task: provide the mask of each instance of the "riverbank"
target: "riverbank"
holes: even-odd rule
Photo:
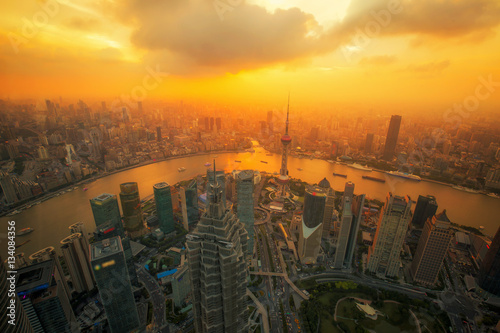
[[[201,152],[179,155],[164,157],[166,158],[155,160],[151,160],[129,166],[108,172],[107,171],[89,178],[74,183],[70,183],[54,192],[49,192],[41,196],[34,197],[21,205],[14,207],[7,211],[0,213],[0,217],[9,216],[7,217],[14,216],[31,207],[37,204],[51,199],[65,193],[73,188],[93,182],[99,179],[136,168],[167,161],[172,160],[197,156],[217,154],[242,153],[246,151],[235,150],[237,151],[227,150],[220,151]],[[17,211],[17,213],[13,214],[12,213]]]

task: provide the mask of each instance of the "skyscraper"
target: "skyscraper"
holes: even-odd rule
[[[55,264],[53,259],[30,265],[17,271],[16,280],[16,292],[19,298],[24,311],[35,333],[50,332],[58,332],[71,333],[79,331],[79,324],[77,324],[69,299],[63,287],[56,282],[55,275]]]
[[[374,134],[372,133],[368,133],[366,137],[365,145],[364,150],[365,153],[371,153],[374,139]]]
[[[325,178],[319,182],[318,186],[324,188],[327,192],[327,196],[325,204],[324,216],[322,224],[323,225],[322,236],[324,238],[328,238],[332,227],[332,221],[334,209],[335,191],[331,188],[330,184],[326,178]]]
[[[95,223],[97,227],[108,222],[110,222],[114,227],[120,231],[120,235],[124,234],[124,230],[121,218],[120,212],[116,195],[104,193],[90,200],[91,207],[93,214]]]
[[[162,127],[158,126],[156,128],[156,134],[157,132],[156,137],[158,142],[161,142],[162,140],[162,133],[161,128]]]
[[[303,264],[309,264],[316,263],[320,248],[323,228],[322,225],[327,196],[327,189],[317,186],[309,186],[306,187],[304,201],[304,207],[301,228],[299,235],[298,252],[298,256]]]
[[[16,202],[19,200],[18,199],[12,178],[9,174],[9,173],[4,171],[0,171],[0,185],[5,196],[5,197],[7,204],[11,204]]]
[[[450,222],[446,214],[446,209],[443,212],[427,219],[414,256],[410,270],[414,282],[430,285],[434,285],[436,282],[451,240],[454,235]]]
[[[254,188],[254,170],[244,170],[238,173],[236,182],[237,202],[237,215],[239,219],[245,226],[249,239],[248,237],[247,255],[252,256],[254,247],[254,200],[253,196]]]
[[[438,205],[434,196],[429,195],[425,196],[419,195],[416,205],[411,223],[418,228],[422,228],[427,220],[429,218],[435,215],[436,211],[437,211]]]
[[[398,276],[401,262],[400,258],[400,254],[406,233],[409,225],[411,212],[411,200],[409,196],[402,197],[400,196],[393,196],[390,191],[386,198],[385,204],[380,215],[373,243],[368,252],[368,263],[367,268],[370,272],[386,276]]]
[[[190,230],[188,226],[193,224],[197,222],[199,218],[198,205],[198,201],[197,182],[195,178],[189,185],[185,187],[181,187],[181,198],[182,208],[183,224],[186,230]]]
[[[217,182],[218,182],[221,188],[222,192],[222,199],[225,206],[226,206],[226,183],[225,172],[222,170],[217,170],[216,173]],[[207,196],[207,201],[208,203],[211,199],[212,194],[210,190],[210,186],[214,183],[214,175],[212,170],[208,168],[207,171],[207,182],[206,186]]]
[[[67,283],[64,272],[60,263],[59,258],[54,248],[55,247],[47,247],[43,249],[36,252],[29,256],[29,260],[30,260],[32,264],[38,263],[52,259],[54,261],[55,265],[54,277],[58,285],[62,286],[66,294],[66,297],[71,300],[72,298],[72,294],[70,289]]]
[[[211,332],[246,332],[248,328],[247,308],[245,298],[248,272],[245,257],[247,242],[247,233],[244,226],[231,211],[226,209],[222,200],[222,190],[216,181],[210,189],[213,194],[207,208],[195,230],[187,236],[188,261],[191,278],[191,286],[195,328],[198,333]]]
[[[20,300],[15,293],[14,297],[9,296],[10,278],[15,275],[8,274],[1,257],[0,258],[0,303],[1,309],[7,312],[3,313],[0,319],[0,332],[5,333],[32,333],[34,331],[23,308],[22,308]],[[14,298],[15,304],[10,303]],[[15,283],[14,279],[13,283]]]
[[[344,203],[340,228],[336,249],[334,266],[336,269],[351,268],[353,256],[354,252],[364,203],[365,195],[354,196],[352,199],[348,196]]]
[[[386,139],[383,156],[383,160],[391,161],[395,153],[401,122],[402,117],[399,115],[393,115],[391,118],[387,134]]]
[[[497,296],[500,296],[500,227],[499,227],[493,239],[489,249],[480,267],[478,277],[478,283],[481,288]]]
[[[74,233],[61,241],[61,249],[65,261],[68,268],[75,291],[79,293],[92,290],[94,287],[94,283],[87,255],[88,248],[85,245],[84,237],[79,233]]]
[[[126,183],[122,183],[120,186],[120,198],[123,214],[124,223],[126,231],[131,232],[135,232],[139,231],[143,228],[143,224],[141,204],[139,195],[138,186],[136,182],[130,182]]]
[[[171,192],[169,184],[165,182],[154,184],[153,189],[156,206],[156,210],[159,221],[159,226],[161,231],[167,234],[171,233],[175,231],[173,210]]]
[[[140,324],[139,318],[132,290],[131,283],[126,268],[126,262],[120,237],[118,236],[91,244],[90,247],[91,263],[96,281],[107,317],[111,332],[114,333],[125,333],[139,328]]]
[[[341,207],[342,209],[344,205],[344,201],[348,198],[352,203],[352,200],[354,196],[354,192],[355,184],[350,181],[349,181],[345,183],[344,194],[343,194]]]
[[[281,137],[282,149],[282,160],[281,165],[280,174],[278,178],[278,183],[281,185],[280,196],[283,199],[286,195],[286,187],[289,181],[287,165],[288,147],[292,140],[288,133],[289,121],[289,98],[288,96],[287,116],[286,123],[286,127],[285,134]]]

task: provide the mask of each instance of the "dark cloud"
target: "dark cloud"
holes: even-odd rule
[[[343,45],[355,45],[366,39],[398,35],[426,36],[436,38],[486,38],[499,22],[500,6],[497,0],[426,0],[412,1],[352,0],[344,20],[326,31],[317,22],[313,16],[295,8],[270,12],[261,7],[243,2],[233,7],[226,5],[232,2],[205,0],[130,0],[124,4],[120,2],[115,10],[119,18],[134,29],[130,40],[138,47],[150,51],[145,58],[167,66],[172,74],[213,74],[238,71],[306,59],[318,54],[328,53]],[[389,61],[381,58],[370,61]],[[359,34],[365,35],[360,39]],[[358,45],[362,48],[367,45]]]

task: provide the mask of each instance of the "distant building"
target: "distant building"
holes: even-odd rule
[[[166,234],[171,233],[175,231],[175,226],[172,201],[171,192],[169,184],[165,182],[154,184],[153,189],[156,206],[156,210],[159,221],[159,226],[162,232]]]
[[[88,244],[80,233],[74,233],[61,241],[61,249],[66,265],[68,268],[75,291],[79,293],[92,290],[94,287],[94,281],[87,255],[88,248],[84,244]]]
[[[488,292],[500,297],[500,227],[499,227],[494,237],[487,253],[480,267],[478,277],[478,283],[480,287]]]
[[[450,222],[446,214],[446,209],[442,213],[427,219],[414,256],[410,270],[412,277],[415,282],[433,286],[436,282],[453,235]]]
[[[216,181],[210,188],[212,195],[207,208],[195,230],[186,236],[187,240],[188,260],[191,281],[192,299],[195,329],[198,333],[211,332],[248,332],[248,317],[246,299],[246,290],[248,271],[245,256],[247,244],[247,233],[244,226],[231,211],[226,209],[222,200],[222,191],[220,186]]]
[[[327,196],[327,189],[317,186],[309,186],[306,187],[304,201],[304,207],[301,226],[299,234],[298,251],[298,256],[303,264],[311,264],[316,263],[319,254],[323,229],[322,223],[324,218],[324,213]]]
[[[189,225],[196,223],[199,219],[198,203],[197,186],[197,182],[195,178],[189,185],[185,187],[181,187],[180,194],[181,194],[182,212],[184,223],[183,223],[186,230],[189,230]]]
[[[128,182],[120,185],[120,198],[123,214],[123,218],[126,231],[131,232],[135,232],[139,231],[144,228],[143,224],[141,204],[139,195],[138,186],[136,182]]]
[[[382,158],[387,161],[392,161],[395,153],[401,122],[402,117],[399,115],[393,115],[391,118],[387,134],[386,139],[383,156]]]
[[[125,257],[120,237],[113,237],[90,245],[91,263],[101,298],[107,317],[111,333],[120,333],[130,332],[139,328],[140,324],[139,318],[129,277],[127,273]]]
[[[33,332],[39,333],[48,332],[61,332],[68,333],[79,332],[79,325],[72,325],[76,320],[68,297],[63,287],[57,283],[55,276],[56,272],[56,266],[54,260],[40,262],[21,269],[17,271],[16,280],[16,291],[23,309],[33,329]]]
[[[171,280],[172,292],[174,303],[175,306],[181,307],[189,293],[191,292],[189,271],[188,266],[189,265],[185,265],[180,268],[171,276]]]
[[[435,197],[430,195],[426,196],[419,195],[416,205],[411,223],[415,226],[419,228],[423,227],[428,218],[430,218],[435,215],[438,207]]]
[[[5,198],[7,204],[11,204],[16,202],[19,200],[18,199],[12,178],[7,172],[1,171],[0,172],[0,185],[4,194]]]
[[[401,264],[400,255],[407,230],[409,225],[411,212],[411,200],[409,196],[404,197],[398,196],[394,196],[389,192],[386,198],[385,204],[381,211],[373,244],[369,249],[368,256],[368,263],[367,268],[370,272],[385,276],[398,276]]]
[[[111,223],[113,227],[119,230],[120,234],[124,234],[124,230],[121,217],[117,199],[116,195],[104,193],[90,200],[91,207],[93,214],[95,223],[97,227],[109,222]]]
[[[325,188],[327,192],[327,196],[325,204],[324,216],[322,224],[323,224],[322,237],[324,238],[328,238],[332,230],[333,216],[334,209],[335,193],[333,189],[331,188],[330,184],[326,178],[325,178],[319,182],[318,186]]]
[[[244,170],[237,174],[236,182],[237,202],[237,215],[241,223],[243,223],[248,234],[248,238],[247,255],[253,256],[254,242],[254,224],[255,220],[254,213],[254,174],[253,170]]]
[[[365,197],[365,195],[358,196],[355,196],[352,200],[347,196],[344,204],[340,228],[336,249],[334,266],[336,269],[351,268],[354,253],[362,214]]]
[[[365,145],[364,150],[365,153],[371,153],[373,145],[374,138],[374,134],[372,133],[368,133],[366,137]]]
[[[156,137],[158,142],[161,142],[162,140],[162,133],[161,128],[162,127],[158,126],[156,128]]]
[[[6,279],[12,276],[10,273],[8,276],[6,268],[1,257],[0,258],[0,303],[2,307],[2,315],[0,319],[0,332],[5,333],[31,333],[35,332],[28,319],[19,299],[16,293],[15,300],[15,305],[12,310],[8,308],[11,304],[10,303],[13,298],[9,297],[9,286],[10,282]],[[8,315],[12,313],[15,320]],[[13,320],[14,325],[10,324]]]

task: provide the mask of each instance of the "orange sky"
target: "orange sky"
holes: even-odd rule
[[[421,0],[417,1],[345,0],[165,0],[161,1],[145,0],[32,0],[3,2],[0,6],[0,98],[54,98],[59,97],[109,99],[123,95],[135,95],[144,99],[192,100],[231,104],[282,105],[289,89],[297,106],[330,108],[352,106],[364,108],[427,109],[441,109],[475,95],[480,76],[498,83],[486,98],[481,99],[480,107],[485,110],[499,109],[500,102],[500,2],[487,0]],[[152,82],[151,71],[156,69],[161,73]]]

